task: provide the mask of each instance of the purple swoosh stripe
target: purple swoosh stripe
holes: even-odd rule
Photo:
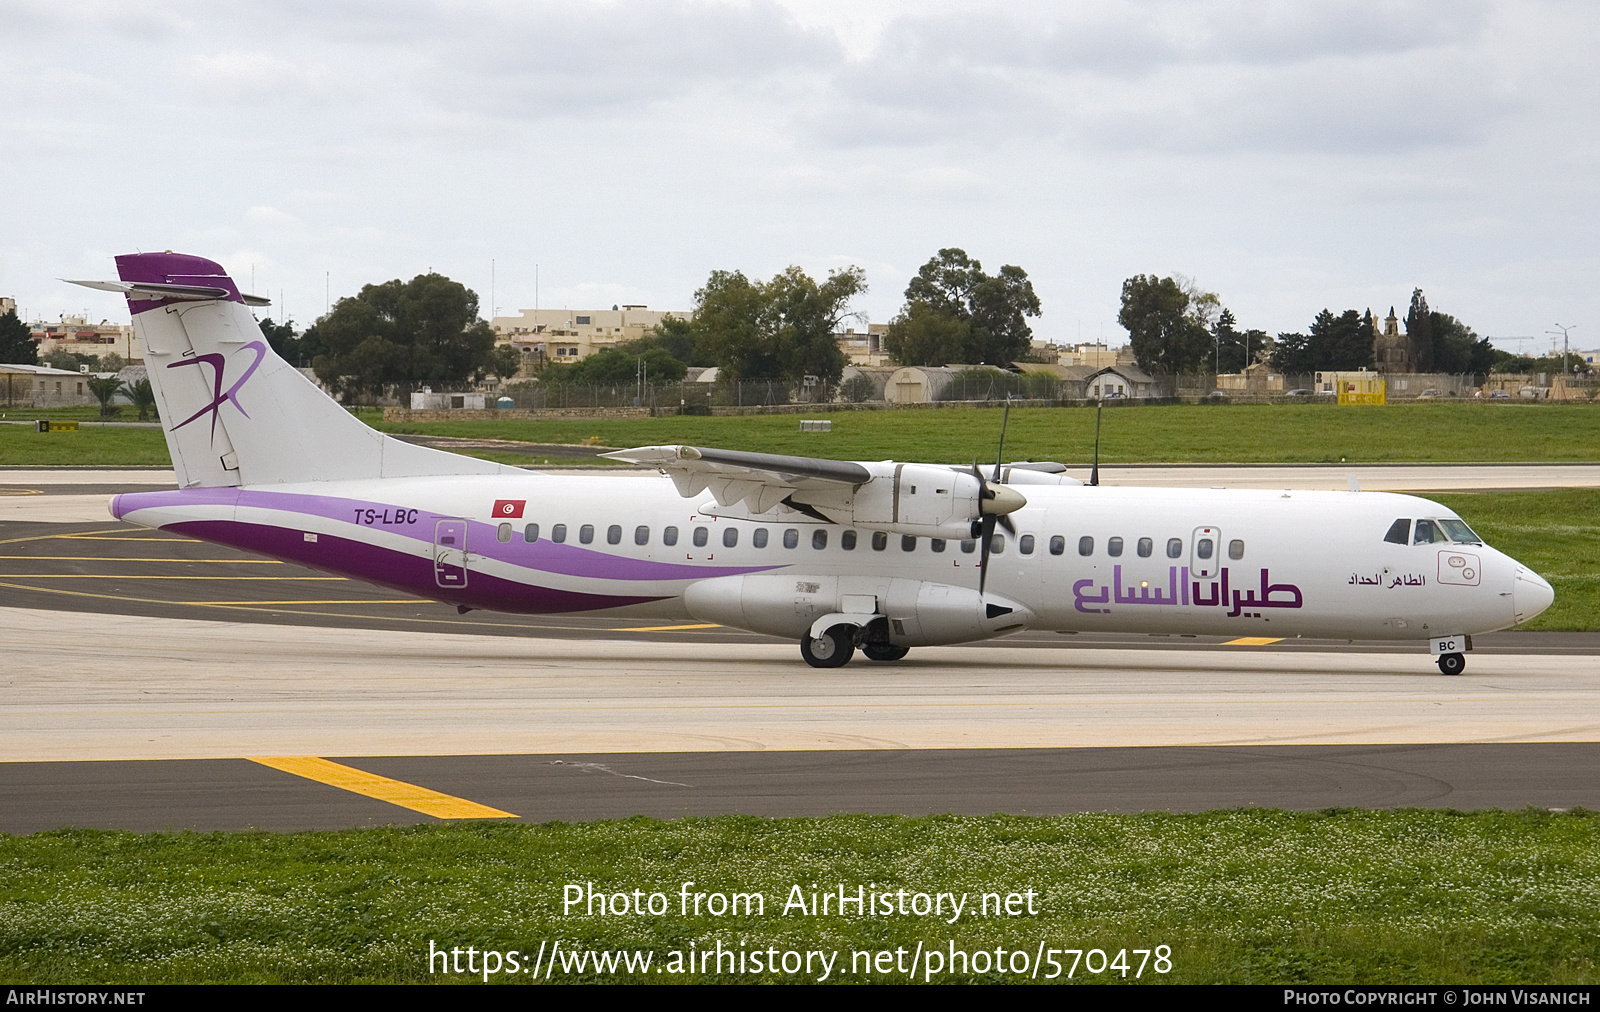
[[[496,540],[494,524],[470,521],[467,542],[470,553],[521,567],[560,575],[629,581],[698,579],[773,570],[782,566],[702,566],[634,559],[543,539],[532,544],[518,540],[502,544]],[[350,524],[357,510],[394,511],[394,504],[317,495],[220,488],[186,490],[120,494],[113,499],[113,514],[120,519],[130,511],[146,508],[217,505],[265,508],[319,517]],[[420,511],[418,524],[399,526],[374,525],[371,529],[380,529],[432,545],[434,522],[456,516]]]
[[[631,596],[578,593],[511,581],[472,571],[466,588],[442,588],[437,586],[431,560],[340,537],[321,535],[316,543],[305,542],[301,532],[275,527],[230,521],[185,521],[167,525],[164,529],[290,561],[319,570],[347,576],[430,599],[503,612],[542,614],[613,608],[662,600],[663,596]]]

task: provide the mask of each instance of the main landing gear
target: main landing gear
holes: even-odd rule
[[[1465,658],[1463,653],[1445,653],[1438,657],[1437,664],[1442,674],[1452,676],[1463,674],[1465,667]]]
[[[808,665],[819,668],[832,668],[844,666],[852,657],[855,649],[855,641],[858,631],[855,626],[840,624],[827,629],[821,637],[813,639],[809,635],[802,637],[800,644],[802,656]],[[908,654],[909,648],[890,644],[886,642],[874,642],[869,639],[861,644],[862,653],[870,660],[880,662],[891,662],[900,660]]]

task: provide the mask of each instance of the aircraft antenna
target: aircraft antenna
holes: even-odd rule
[[[1089,483],[1090,487],[1099,485],[1098,460],[1100,443],[1101,417],[1104,402],[1102,397],[1097,403],[1095,434],[1092,469]]]

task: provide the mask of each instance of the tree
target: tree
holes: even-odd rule
[[[622,348],[603,349],[570,366],[555,366],[541,377],[543,381],[595,386],[634,386],[641,378],[641,364],[644,379],[652,383],[675,382],[683,379],[686,374],[686,366],[660,346],[646,341],[638,341]]]
[[[1417,372],[1434,372],[1434,353],[1430,310],[1421,288],[1414,290],[1409,310],[1405,322],[1407,336]]]
[[[82,365],[92,365],[90,356],[77,354],[59,346],[45,357],[43,364],[49,367],[74,372],[79,372]]]
[[[1130,344],[1140,367],[1156,374],[1174,374],[1193,371],[1211,363],[1213,354],[1212,338],[1202,318],[1190,311],[1195,299],[1173,278],[1139,275],[1124,281],[1118,321],[1130,334]]]
[[[970,323],[946,312],[942,312],[929,302],[919,299],[912,301],[891,321],[883,340],[884,349],[895,362],[903,366],[940,366],[965,360],[970,339]]]
[[[19,319],[14,308],[0,316],[0,363],[31,365],[36,365],[38,360],[38,344],[32,339],[29,327]]]
[[[1314,345],[1307,334],[1280,332],[1277,336],[1269,361],[1273,368],[1283,373],[1294,374],[1309,374],[1323,368],[1319,361]]]
[[[1373,365],[1374,335],[1369,316],[1364,323],[1362,313],[1352,309],[1336,317],[1327,308],[1318,314],[1310,330],[1310,343],[1318,363],[1314,369],[1327,370],[1356,370]]]
[[[259,327],[268,344],[277,355],[297,367],[305,365],[303,358],[305,350],[302,346],[301,338],[296,334],[292,320],[276,323],[270,316],[259,322]]]
[[[512,376],[520,364],[514,349],[497,350],[494,334],[488,323],[478,318],[478,297],[469,288],[432,272],[407,282],[397,280],[363,287],[358,295],[342,299],[304,337],[316,330],[316,344],[322,349],[311,362],[319,379],[346,399],[364,393],[376,396],[389,389],[413,390],[425,385],[443,391],[478,384],[489,375]]]
[[[991,277],[961,249],[946,248],[922,266],[905,291],[907,305],[891,324],[884,342],[890,356],[903,365],[944,365],[952,362],[1005,364],[1024,356],[1031,345],[1032,333],[1025,319],[1041,315],[1041,303],[1022,267],[1003,265],[998,274]]]
[[[709,365],[710,361],[700,361],[702,356],[697,347],[696,333],[691,321],[667,314],[652,328],[652,336],[644,340],[652,341],[685,366]]]
[[[151,382],[148,378],[144,378],[125,386],[125,390],[138,411],[138,421],[147,421],[151,415],[156,413],[156,401]]]
[[[109,352],[99,358],[96,364],[92,367],[93,371],[115,373],[119,372],[126,367],[127,363],[117,352]]]
[[[816,376],[825,390],[835,386],[847,361],[832,336],[842,321],[852,315],[848,303],[866,290],[865,273],[857,266],[830,272],[828,279],[820,284],[793,265],[767,282],[752,282],[740,272],[713,271],[704,287],[695,293],[697,305],[693,323],[696,354],[703,354],[718,366],[725,380],[781,380],[794,383],[807,376]]]
[[[87,380],[87,385],[100,404],[100,416],[103,418],[116,413],[111,404],[111,400],[124,389],[122,382],[115,377],[92,377]]]
[[[1429,312],[1429,331],[1432,342],[1435,372],[1486,374],[1495,366],[1496,352],[1487,338],[1481,338],[1469,327],[1449,314]]]

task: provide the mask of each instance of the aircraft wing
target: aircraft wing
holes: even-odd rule
[[[815,458],[682,446],[650,446],[611,452],[601,456],[657,467],[671,478],[684,498],[695,496],[709,489],[720,505],[728,507],[745,501],[753,513],[765,513],[801,490],[833,494],[832,499],[850,493],[874,479],[874,473],[864,464]],[[894,468],[892,462],[879,467]]]
[[[969,537],[973,522],[988,514],[1006,514],[1027,504],[1022,495],[1003,485],[987,481],[972,471],[940,465],[893,462],[855,462],[684,446],[650,446],[611,452],[604,457],[656,467],[672,479],[680,494],[689,498],[709,489],[723,509],[743,503],[751,514],[761,514],[781,506],[832,522],[915,535],[958,538]]]

